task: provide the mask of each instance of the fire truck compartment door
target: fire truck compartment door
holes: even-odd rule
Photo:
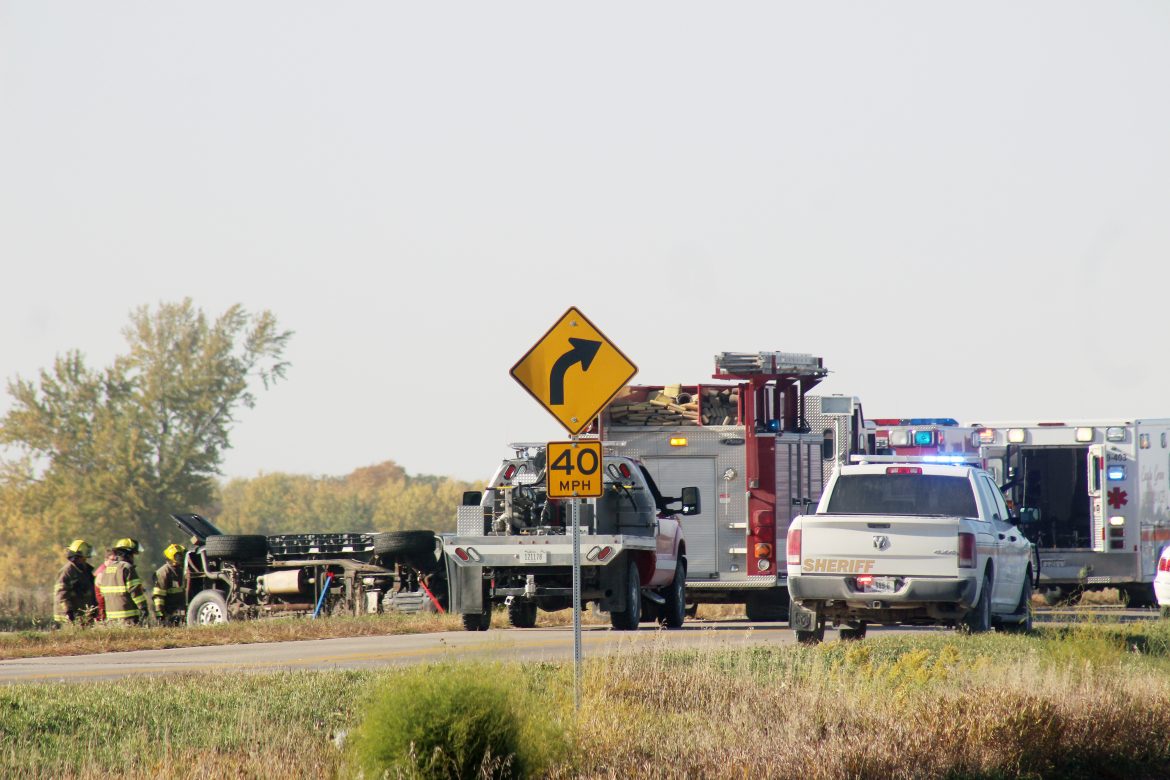
[[[716,521],[719,504],[716,500],[715,457],[647,457],[642,459],[664,496],[679,497],[683,487],[694,486],[700,490],[702,512],[696,515],[679,516],[687,552],[688,577],[706,577],[717,570],[716,542],[717,538]]]

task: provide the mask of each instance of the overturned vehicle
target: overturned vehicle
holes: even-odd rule
[[[188,625],[204,625],[283,614],[356,615],[392,610],[409,612],[446,611],[447,591],[441,546],[432,530],[418,530],[382,533],[311,533],[268,536],[224,534],[208,520],[196,514],[173,514],[172,518],[192,539],[192,548],[185,554],[184,567]]]

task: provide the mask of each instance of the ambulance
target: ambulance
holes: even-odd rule
[[[992,422],[969,423],[977,432],[986,466],[1020,516],[1022,530],[1039,548],[1041,588],[1051,601],[1078,596],[1083,591],[1117,587],[1134,607],[1154,606],[1153,584],[1160,554],[1170,543],[1170,419]]]

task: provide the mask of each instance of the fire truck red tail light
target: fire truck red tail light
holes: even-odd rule
[[[631,471],[628,465],[622,462],[619,466],[619,470],[623,478],[630,478],[631,474]]]
[[[787,536],[787,564],[793,566],[799,566],[801,562],[801,529],[790,529]]]
[[[976,563],[976,538],[974,534],[964,532],[958,534],[958,566],[961,568],[974,568]]]
[[[886,474],[911,475],[921,475],[923,470],[919,467],[907,467],[891,466],[886,469]]]
[[[613,548],[609,546],[604,546],[600,551],[597,556],[598,561],[604,561],[610,557],[613,552]]]
[[[763,543],[757,543],[754,548],[754,553],[756,558],[770,558],[772,554],[772,548],[771,544]]]

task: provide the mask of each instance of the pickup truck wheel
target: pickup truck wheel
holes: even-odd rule
[[[626,582],[626,609],[622,611],[614,611],[610,613],[612,627],[617,630],[637,630],[641,617],[641,597],[640,576],[636,562],[631,557],[629,561]]]
[[[222,592],[212,589],[208,589],[200,592],[193,597],[187,612],[187,622],[189,626],[212,625],[226,623],[230,621],[226,598]]]
[[[666,601],[660,612],[660,623],[668,628],[675,629],[682,627],[686,617],[686,575],[687,567],[685,558],[680,558],[677,564],[674,579],[664,594]]]
[[[1033,589],[1031,572],[1029,571],[1022,586],[1020,599],[1012,622],[1001,623],[1000,629],[1008,633],[1030,633],[1033,628],[1033,618],[1031,604]],[[1014,618],[1022,618],[1017,620]]]
[[[864,639],[867,631],[867,624],[863,621],[856,623],[852,623],[839,629],[839,639],[843,641],[852,641]]]
[[[985,575],[982,581],[979,599],[977,603],[963,619],[962,624],[963,630],[968,633],[981,633],[990,630],[991,624],[991,606],[990,602],[991,586],[991,578]]]
[[[465,630],[470,631],[486,631],[490,628],[491,620],[491,613],[490,608],[483,613],[466,613],[461,615],[462,623]]]
[[[823,642],[824,636],[824,628],[821,626],[816,629],[807,631],[803,630],[796,630],[795,632],[797,643],[804,645],[815,645]]]
[[[514,599],[508,606],[508,615],[510,626],[517,628],[532,628],[536,626],[537,612],[537,602],[520,599]]]

